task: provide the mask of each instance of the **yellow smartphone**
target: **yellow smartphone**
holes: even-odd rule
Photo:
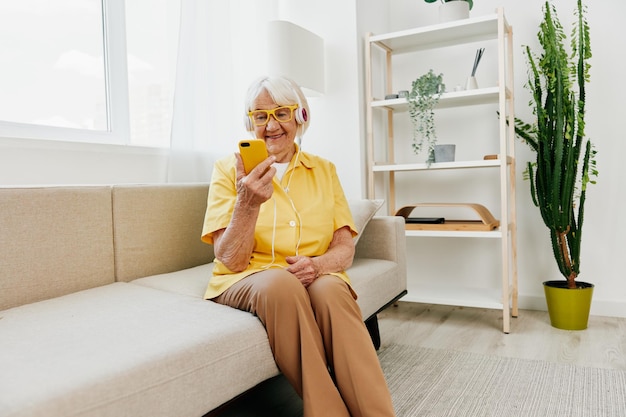
[[[247,174],[261,162],[268,158],[268,155],[264,140],[260,139],[239,140],[239,151],[243,161],[245,173]]]

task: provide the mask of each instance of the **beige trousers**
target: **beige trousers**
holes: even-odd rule
[[[331,275],[321,276],[306,289],[293,274],[281,269],[270,269],[250,276],[236,283],[213,301],[253,313],[259,317],[266,329],[273,354],[278,367],[303,400],[304,417],[387,417],[395,416],[390,395],[373,344],[362,320],[361,312],[346,283],[339,278]]]

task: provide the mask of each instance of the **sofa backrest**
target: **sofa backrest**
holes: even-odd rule
[[[111,187],[98,187],[78,186],[74,187],[0,188],[0,310],[9,308],[115,282],[111,206]]]
[[[128,282],[133,279],[185,269],[212,262],[214,257],[212,246],[203,243],[200,239],[208,195],[208,184],[187,184],[161,185],[117,185],[112,188],[113,204],[115,267],[116,280]]]

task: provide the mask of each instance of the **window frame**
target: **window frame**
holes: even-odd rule
[[[126,46],[125,0],[101,0],[102,4],[103,34],[103,49],[105,80],[105,87],[108,131],[48,126],[4,121],[0,120],[0,138],[29,139],[38,139],[75,142],[126,145],[130,144],[130,124],[128,78]]]

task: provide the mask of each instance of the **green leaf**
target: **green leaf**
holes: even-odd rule
[[[533,203],[539,207],[542,219],[550,232],[554,257],[561,273],[571,284],[580,272],[580,254],[585,203],[588,184],[594,184],[598,173],[595,156],[595,147],[585,135],[585,88],[589,78],[589,65],[588,60],[591,56],[589,29],[585,16],[586,9],[582,4],[582,0],[577,0],[576,20],[569,43],[558,18],[556,7],[546,0],[543,10],[543,18],[537,34],[541,50],[535,53],[527,46],[523,47],[528,65],[528,80],[525,86],[532,94],[531,106],[535,119],[533,124],[515,119],[515,134],[536,153],[536,161],[528,163],[524,176],[530,183],[530,190]]]
[[[427,150],[427,164],[433,163],[431,157],[437,138],[434,119],[434,110],[439,100],[441,94],[445,89],[445,85],[443,82],[443,74],[436,75],[431,68],[428,73],[424,74],[413,81],[411,90],[408,97],[408,113],[413,126],[413,138],[412,147],[415,154],[418,154],[423,151],[425,146]]]

